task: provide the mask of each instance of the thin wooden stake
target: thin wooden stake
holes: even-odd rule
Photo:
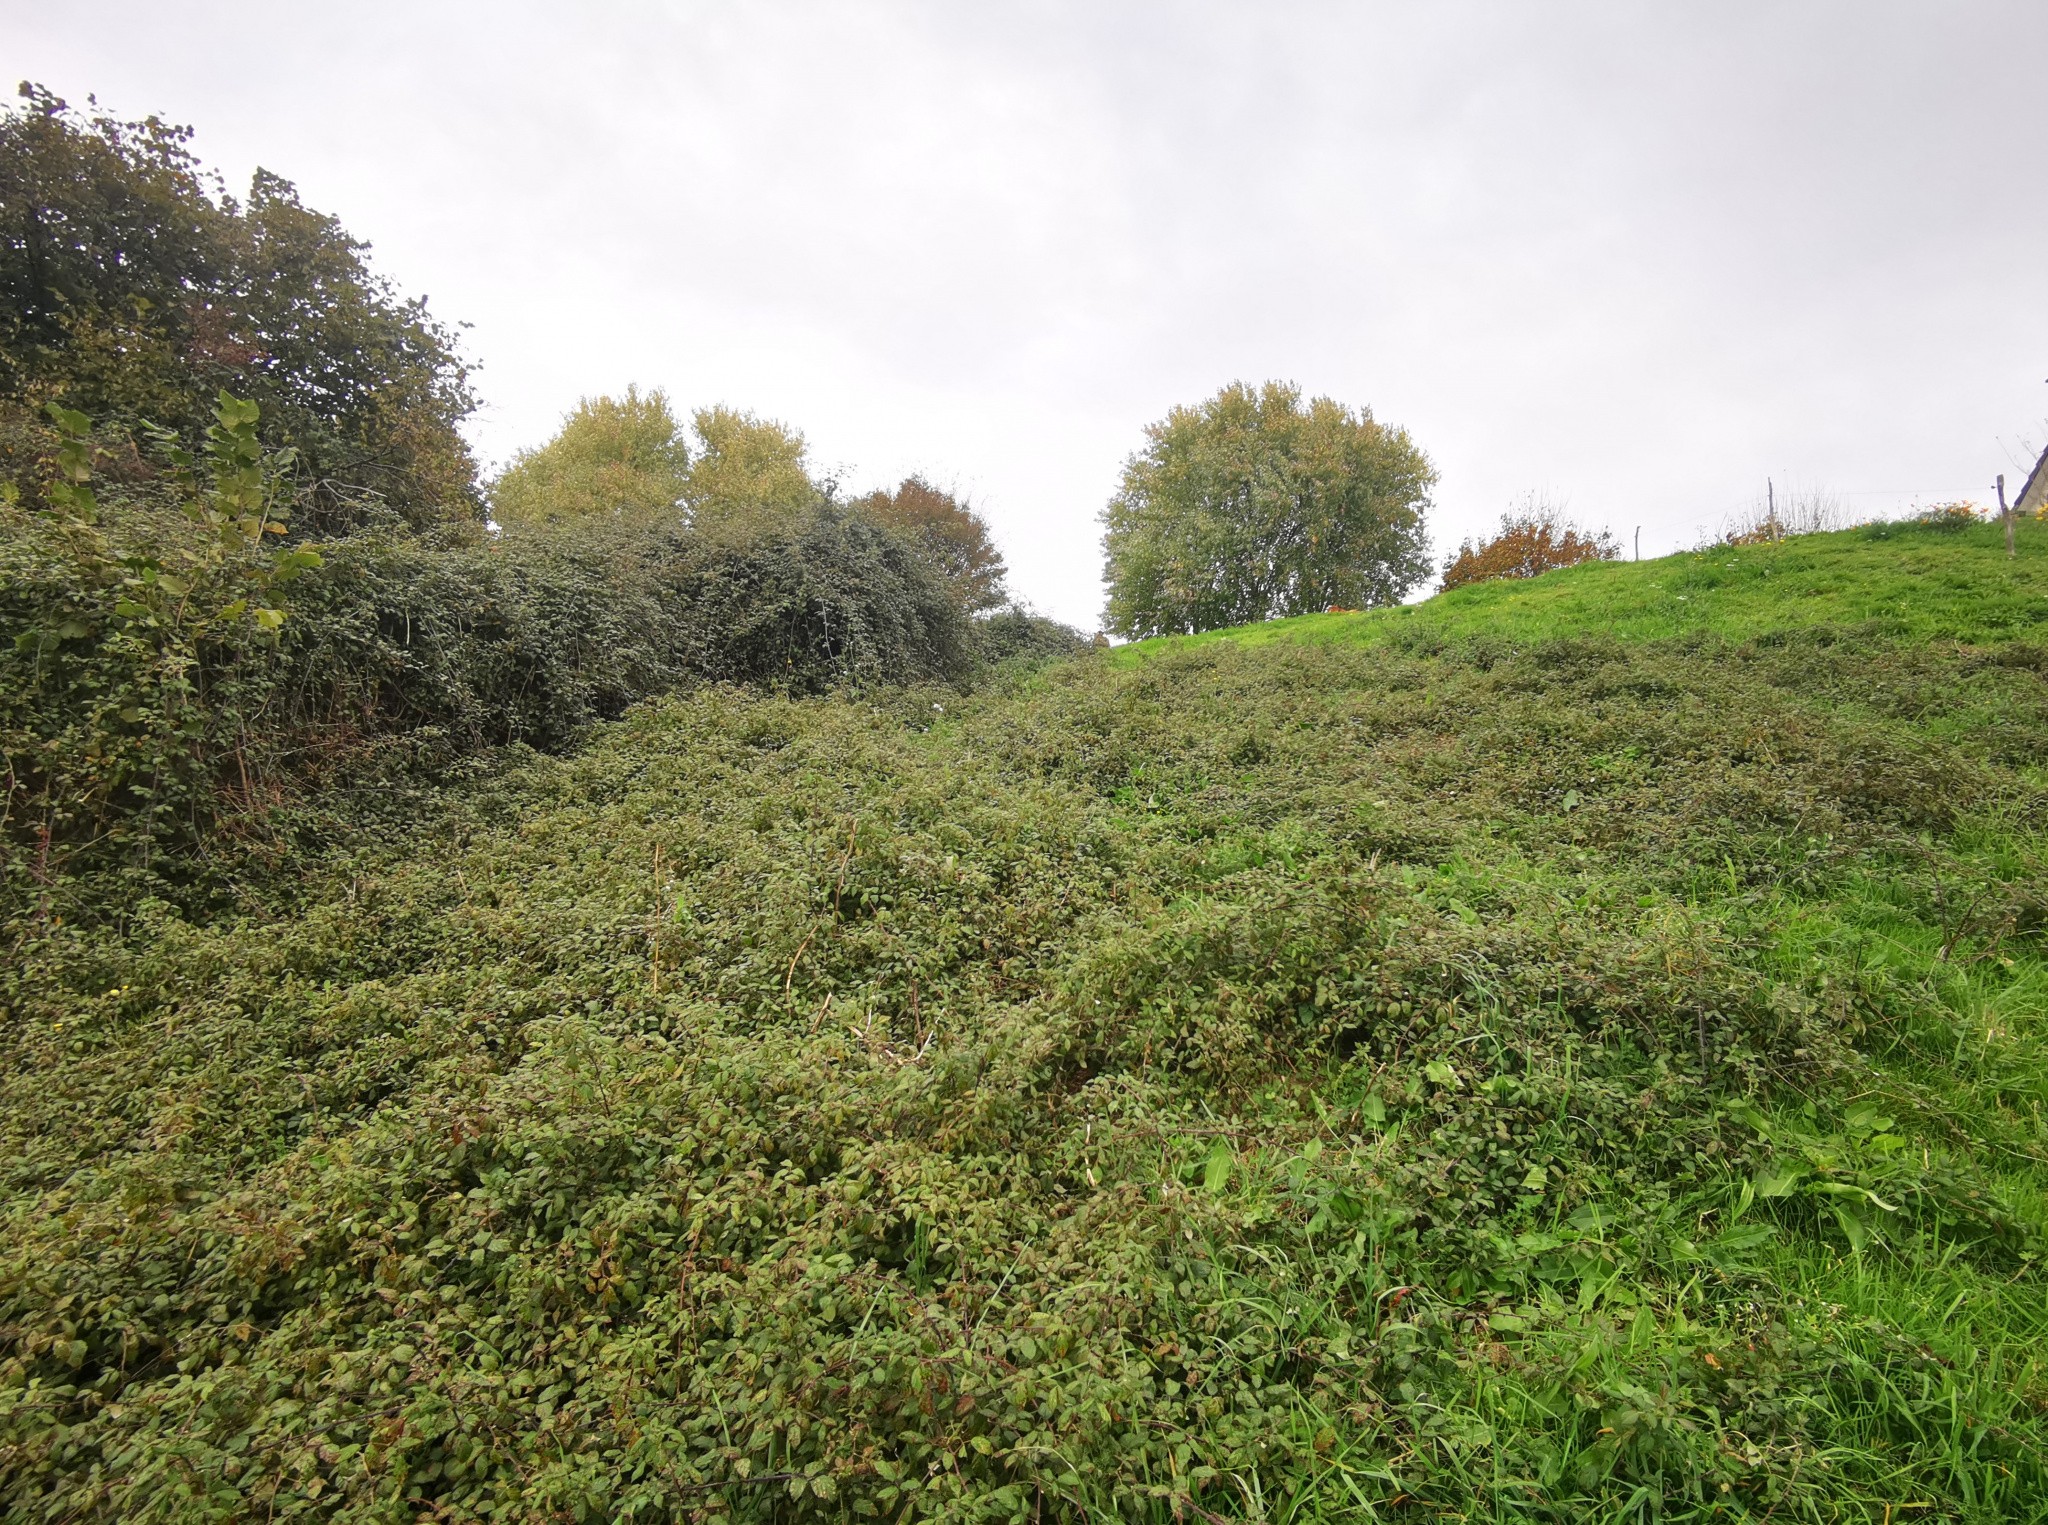
[[[1996,488],[2002,521],[2003,521],[2008,558],[2012,560],[2016,556],[2013,514],[2006,501],[2004,487],[2004,477],[2002,473],[1996,477]]]

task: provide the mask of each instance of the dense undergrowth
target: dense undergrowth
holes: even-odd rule
[[[249,891],[255,910],[202,925],[143,900],[117,926],[25,923],[7,972],[0,1077],[0,1509],[18,1519],[1940,1519],[2029,1519],[2048,1497],[2043,1101],[2048,1101],[2048,543],[2029,525],[2013,567],[1981,532],[1898,531],[1571,572],[1392,613],[1076,658],[989,687],[791,699],[718,687],[640,705],[569,758],[511,751],[402,839],[357,847]],[[1793,570],[1835,595],[1785,598]],[[1677,597],[1705,608],[1644,628]]]
[[[260,856],[284,861],[327,843],[370,808],[388,822],[402,799],[446,781],[492,748],[516,743],[560,753],[642,700],[706,681],[806,692],[916,682],[962,685],[1021,651],[1072,651],[1076,633],[1018,609],[970,619],[918,548],[858,511],[824,501],[790,525],[744,541],[718,540],[643,520],[569,525],[492,537],[415,534],[393,523],[322,543],[307,555],[317,568],[280,591],[275,628],[203,611],[248,605],[247,576],[275,553],[241,545],[228,557],[160,491],[112,499],[89,518],[0,504],[0,682],[0,916],[95,918],[142,897],[172,897],[191,911],[207,907]]]

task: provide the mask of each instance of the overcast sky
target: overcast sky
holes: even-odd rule
[[[57,5],[0,0],[0,64],[71,99],[193,124],[197,150],[238,186],[261,163],[371,244],[377,266],[467,331],[485,403],[472,434],[487,463],[544,439],[581,394],[659,384],[683,407],[725,401],[794,423],[850,491],[919,471],[970,494],[996,528],[1020,591],[1044,610],[1093,629],[1101,604],[1098,513],[1147,423],[1231,380],[1289,379],[1407,427],[1442,471],[1432,524],[1440,553],[1533,489],[1661,554],[1778,484],[1830,489],[1859,514],[2015,486],[2048,431],[2048,3],[1352,4],[642,4]]]

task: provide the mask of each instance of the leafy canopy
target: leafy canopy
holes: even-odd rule
[[[878,490],[855,500],[854,505],[885,525],[914,537],[922,544],[955,589],[965,610],[978,613],[1002,607],[1007,597],[1005,582],[1007,569],[985,523],[972,507],[952,494],[932,486],[919,476],[906,477],[894,491]]]
[[[1303,403],[1298,386],[1232,384],[1198,407],[1179,407],[1147,429],[1148,445],[1126,463],[1120,488],[1104,512],[1109,627],[1127,637],[1188,633],[1343,606],[1395,603],[1427,574],[1424,518],[1436,470],[1407,434],[1325,397]]]
[[[150,117],[136,123],[81,113],[41,86],[23,84],[23,105],[0,115],[0,412],[15,431],[52,401],[96,419],[166,426],[197,448],[223,392],[258,404],[266,448],[291,448],[310,489],[298,527],[320,534],[350,528],[378,498],[414,525],[479,517],[474,463],[458,427],[476,405],[452,332],[367,266],[367,248],[333,218],[302,205],[291,183],[259,169],[244,203],[229,197],[189,150],[190,130]]]
[[[1520,507],[1503,514],[1497,534],[1480,544],[1468,539],[1443,563],[1443,590],[1497,579],[1534,577],[1546,571],[1591,561],[1617,559],[1621,549],[1610,531],[1584,531],[1532,495]]]
[[[678,514],[688,488],[689,447],[664,391],[656,387],[644,394],[631,384],[621,399],[606,395],[583,398],[547,445],[520,452],[490,486],[492,513],[499,523],[510,525],[617,514]]]
[[[519,454],[491,486],[492,511],[501,524],[513,526],[623,514],[675,515],[676,520],[715,542],[737,544],[794,533],[830,492],[810,475],[805,436],[786,424],[721,404],[693,412],[694,449],[663,390],[629,385],[623,397],[585,397],[548,444]]]
[[[721,405],[695,411],[692,422],[702,447],[689,466],[686,494],[692,527],[717,539],[738,541],[791,528],[820,497],[823,489],[810,475],[806,441],[802,433],[780,422]]]

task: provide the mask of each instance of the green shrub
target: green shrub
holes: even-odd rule
[[[277,543],[286,532],[280,474],[289,457],[264,454],[257,440],[255,405],[221,397],[201,461],[173,444],[167,472],[103,504],[92,484],[99,447],[83,416],[52,406],[61,440],[35,490],[40,507],[23,508],[16,493],[0,506],[0,622],[14,637],[0,653],[0,749],[7,762],[5,901],[49,889],[73,848],[87,844],[108,861],[147,872],[157,849],[184,841],[207,816],[221,763],[232,749],[247,784],[245,735],[263,693],[249,677],[272,663],[288,585],[323,564],[317,550]]]
[[[680,654],[688,670],[713,681],[762,683],[815,694],[833,686],[967,681],[976,660],[969,628],[938,569],[912,540],[892,533],[859,511],[827,502],[819,504],[791,530],[732,544],[713,539],[689,544],[661,574],[665,596],[688,614],[681,624]]]
[[[93,447],[74,441],[72,476],[49,490],[82,493],[88,507],[0,505],[0,616],[19,637],[0,654],[0,743],[8,763],[4,904],[77,914],[85,902],[61,887],[75,870],[116,871],[134,881],[115,903],[194,879],[227,821],[244,838],[280,829],[309,786],[420,775],[507,743],[559,751],[641,699],[693,682],[754,682],[806,693],[844,685],[967,681],[975,664],[972,630],[917,547],[848,509],[824,502],[786,528],[740,545],[638,523],[580,522],[488,540],[416,535],[393,521],[313,549],[233,541],[233,525],[284,511],[280,460],[264,465],[242,413],[238,458],[214,460],[208,486],[154,473],[98,502],[88,484]],[[238,519],[214,511],[240,471],[264,501]]]
[[[973,623],[980,661],[985,665],[1020,664],[1027,665],[1077,654],[1090,648],[1089,638],[1074,628],[1014,604],[979,618]]]

